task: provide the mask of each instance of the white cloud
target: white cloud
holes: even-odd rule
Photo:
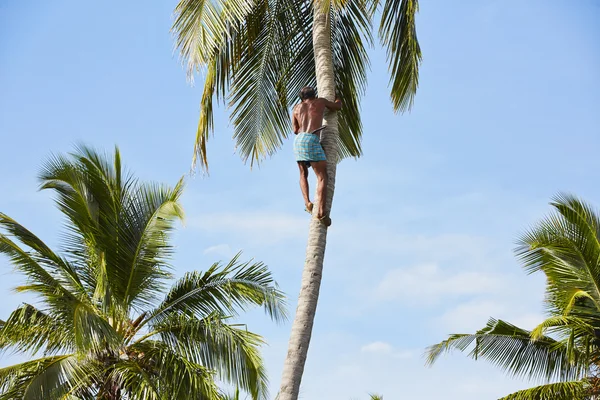
[[[444,313],[438,320],[444,328],[450,333],[472,333],[484,327],[490,317],[504,320],[521,328],[531,330],[540,323],[544,319],[543,315],[529,311],[523,308],[523,304],[519,304],[513,299],[496,300],[484,299],[475,299],[467,302],[459,304]]]
[[[376,353],[391,353],[392,349],[393,349],[391,345],[390,344],[385,342],[378,341],[376,342],[370,343],[366,345],[361,348],[361,352]]]
[[[440,318],[441,324],[448,333],[472,333],[479,329],[483,328],[490,317],[497,317],[505,312],[506,308],[504,305],[494,301],[479,299],[460,304],[446,312]]]
[[[410,350],[399,350],[395,349],[392,345],[386,342],[380,341],[376,341],[360,347],[361,353],[369,353],[374,355],[387,356],[397,359],[408,359],[414,356],[415,352]]]
[[[398,351],[393,354],[392,357],[398,359],[406,359],[413,358],[415,355],[415,351],[405,350],[403,351]]]
[[[532,330],[538,325],[545,319],[544,315],[537,313],[527,313],[515,317],[511,319],[507,319],[507,321],[523,329]]]
[[[409,268],[399,268],[388,271],[376,290],[376,296],[382,300],[399,300],[413,304],[434,304],[448,297],[454,297],[468,295],[474,295],[484,293],[497,292],[503,285],[502,278],[493,274],[474,271],[468,271],[449,273],[442,271],[437,264],[422,264]]]
[[[217,232],[236,236],[252,242],[260,242],[263,244],[272,244],[293,238],[305,237],[307,233],[309,218],[308,213],[304,218],[285,213],[269,212],[225,212],[201,215],[190,219],[188,224],[190,227],[213,233]]]
[[[362,369],[359,364],[352,363],[350,364],[346,364],[338,366],[335,371],[335,375],[341,378],[354,379],[359,379],[363,374]]]
[[[227,244],[220,244],[218,245],[210,246],[203,251],[203,254],[207,255],[208,254],[214,254],[226,257],[228,257],[232,255],[232,251],[231,247]]]

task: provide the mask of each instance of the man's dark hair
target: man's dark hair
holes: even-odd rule
[[[316,97],[316,94],[314,88],[307,86],[303,88],[302,88],[300,92],[300,99],[303,101],[308,99],[312,99]]]

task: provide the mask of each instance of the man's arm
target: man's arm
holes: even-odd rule
[[[296,115],[296,107],[294,107],[292,113],[292,122],[293,132],[297,135],[300,129],[300,125]]]
[[[324,98],[321,99],[324,101],[326,107],[330,110],[334,111],[338,111],[342,109],[342,103],[340,99],[336,97],[336,98],[334,102],[332,102]]]

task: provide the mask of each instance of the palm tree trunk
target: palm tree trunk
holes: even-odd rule
[[[312,332],[320,288],[326,242],[327,228],[319,222],[316,218],[312,218],[310,223],[306,256],[296,314],[293,324],[283,371],[278,400],[297,400]],[[313,41],[316,69],[317,86],[319,97],[324,97],[333,102],[335,95],[335,80],[331,47],[331,31],[330,16],[317,2],[314,7]],[[327,156],[328,184],[325,209],[328,213],[331,208],[334,193],[336,169],[338,158],[338,129],[337,116],[335,112],[326,112],[324,123],[327,127],[323,132],[321,141]],[[313,208],[318,210],[318,204]]]

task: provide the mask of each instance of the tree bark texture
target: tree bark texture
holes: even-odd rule
[[[284,365],[278,400],[297,400],[311,337],[320,289],[326,243],[327,228],[313,216],[310,223],[304,268],[296,313],[291,332],[286,359]],[[335,100],[335,81],[331,45],[331,30],[330,17],[317,2],[314,7],[313,39],[318,95],[331,101]],[[325,212],[330,213],[335,185],[336,168],[338,160],[338,125],[336,112],[326,111],[324,121],[326,127],[321,136],[321,142],[327,157],[328,182]],[[319,204],[314,205],[315,214]]]

